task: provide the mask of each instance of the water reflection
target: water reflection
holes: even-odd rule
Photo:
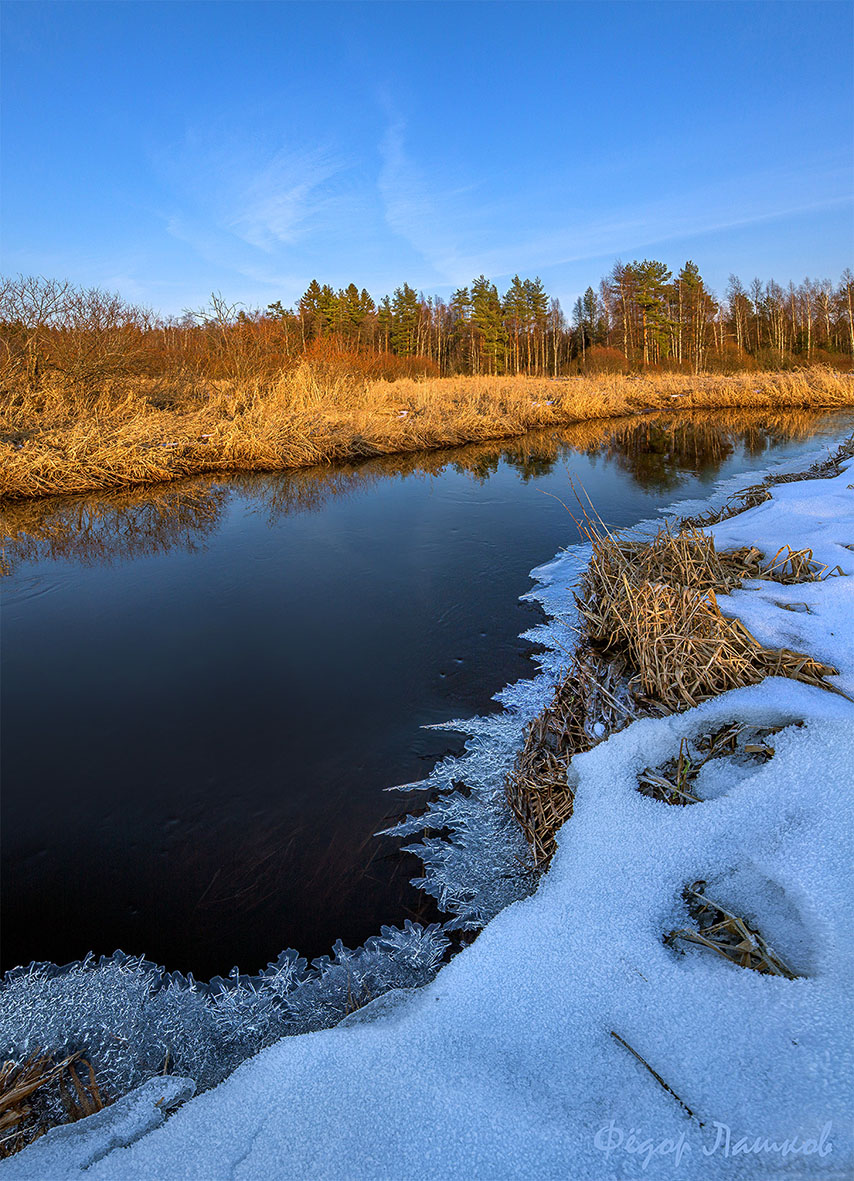
[[[738,448],[755,459],[782,443],[809,438],[825,416],[817,412],[792,410],[773,414],[763,411],[725,410],[651,414],[627,419],[581,423],[557,429],[537,431],[509,441],[493,441],[456,448],[382,457],[358,463],[309,468],[260,476],[254,473],[198,478],[167,485],[100,492],[76,498],[60,497],[7,505],[0,515],[0,568],[6,575],[23,562],[65,559],[88,566],[182,549],[191,552],[204,546],[206,539],[219,528],[227,500],[233,492],[246,492],[271,524],[290,514],[320,511],[329,503],[392,477],[438,476],[450,469],[483,484],[505,463],[526,483],[547,477],[572,452],[611,459],[644,490],[662,493],[676,488],[687,471],[706,478],[713,477]]]
[[[147,488],[121,489],[74,498],[60,497],[10,504],[0,514],[3,573],[10,573],[20,562],[65,559],[87,566],[169,552],[175,548],[193,553],[218,528],[228,491],[207,478]]]
[[[462,751],[462,736],[428,727],[500,708],[491,697],[501,686],[532,675],[531,645],[518,638],[538,620],[537,608],[519,599],[530,587],[529,571],[580,536],[562,504],[570,475],[590,493],[608,526],[619,528],[658,514],[664,490],[703,497],[713,476],[745,473],[772,447],[797,455],[850,422],[850,415],[694,413],[580,425],[493,443],[285,473],[211,477],[145,489],[8,506],[3,515],[7,569],[3,622],[3,955],[6,966],[41,958],[61,962],[122,948],[203,978],[226,974],[235,963],[252,972],[290,945],[309,957],[328,952],[336,937],[355,947],[385,924],[431,913],[431,902],[407,883],[421,868],[393,842],[371,836],[409,808],[410,800],[382,789],[423,778],[438,758]]]

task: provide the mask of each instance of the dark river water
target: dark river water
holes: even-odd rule
[[[624,526],[653,515],[675,497],[704,496],[714,480],[814,446],[851,429],[851,416],[733,414],[589,425],[506,442],[293,473],[198,480],[141,491],[27,504],[7,510],[3,610],[2,966],[36,960],[63,962],[120,948],[204,979],[234,966],[254,972],[289,945],[310,957],[326,952],[337,937],[354,947],[385,924],[436,916],[410,882],[420,863],[372,833],[406,810],[407,800],[382,789],[424,777],[437,757],[463,749],[457,736],[420,727],[497,708],[490,697],[505,684],[535,672],[519,633],[537,623],[538,609],[517,599],[530,588],[529,571],[578,538],[572,516],[554,496],[571,502],[570,477],[583,485],[607,525]]]

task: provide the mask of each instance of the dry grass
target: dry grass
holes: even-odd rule
[[[796,979],[798,975],[780,959],[756,929],[750,926],[744,918],[732,913],[705,895],[705,881],[696,881],[682,892],[691,915],[697,925],[696,929],[686,928],[671,931],[665,937],[665,942],[672,945],[677,941],[688,942],[711,950],[734,964],[766,974],[781,976],[790,980]]]
[[[79,1054],[72,1054],[57,1062],[48,1055],[35,1053],[22,1063],[6,1062],[0,1068],[0,1159],[11,1156],[44,1134],[56,1121],[48,1113],[45,1101],[48,1092],[58,1090],[66,1118],[63,1122],[73,1122],[100,1110],[106,1105],[98,1086],[92,1066]]]
[[[92,391],[55,380],[33,393],[5,392],[0,400],[0,498],[36,497],[166,481],[202,472],[288,469],[333,461],[424,450],[516,436],[532,430],[658,410],[695,410],[739,407],[779,411],[853,406],[854,386],[850,377],[826,366],[790,372],[691,377],[671,374],[606,375],[559,380],[518,377],[469,377],[383,382],[345,375],[325,367],[306,363],[267,382],[218,381],[167,387],[153,379],[130,379]]]
[[[763,451],[769,439],[808,438],[815,430],[822,412],[799,409],[779,412],[728,409],[657,413],[625,418],[587,421],[534,430],[511,439],[471,443],[460,448],[411,451],[335,464],[323,464],[279,473],[277,478],[258,480],[255,473],[213,473],[155,485],[121,486],[79,494],[8,500],[0,505],[0,573],[12,571],[21,561],[66,558],[85,563],[110,561],[180,547],[192,551],[218,524],[229,488],[247,488],[272,521],[284,514],[317,511],[328,501],[385,478],[422,474],[438,475],[449,466],[477,477],[489,473],[501,459],[513,465],[526,477],[542,475],[569,448],[581,453],[602,454],[629,467],[651,450],[697,466],[722,461],[730,453],[734,435]]]
[[[774,748],[765,740],[783,727],[749,728],[737,722],[731,722],[712,733],[704,735],[692,746],[685,737],[681,740],[678,756],[659,767],[646,769],[638,776],[638,791],[649,797],[671,805],[682,806],[702,802],[694,792],[693,785],[703,767],[710,761],[720,758],[747,757],[760,764],[774,756]]]
[[[535,864],[544,868],[556,850],[555,834],[572,812],[574,794],[567,775],[568,765],[574,754],[590,749],[606,734],[615,732],[646,711],[627,691],[625,675],[618,662],[605,660],[592,649],[579,647],[573,655],[571,666],[558,685],[551,701],[527,728],[523,745],[506,785],[508,801],[528,840]]]
[[[814,562],[811,551],[782,548],[769,562],[753,547],[719,554],[712,538],[693,528],[675,534],[665,529],[652,539],[634,540],[616,536],[586,520],[582,526],[591,541],[593,552],[577,600],[584,631],[569,668],[550,703],[527,728],[523,747],[506,785],[508,802],[526,834],[536,866],[547,866],[555,850],[555,834],[573,810],[573,787],[567,776],[570,758],[628,724],[633,718],[683,710],[721,693],[759,682],[767,676],[783,676],[841,693],[826,680],[838,670],[799,652],[762,646],[740,621],[723,616],[715,594],[729,592],[746,577],[788,582],[814,581],[834,573]],[[647,784],[648,792],[671,802],[697,802],[688,789],[690,761],[682,750],[672,774]]]
[[[831,689],[826,679],[838,671],[807,656],[785,649],[770,649],[758,643],[741,621],[723,616],[715,593],[727,593],[745,576],[793,581],[797,571],[812,581],[826,572],[812,561],[811,551],[792,551],[763,565],[753,551],[718,555],[712,538],[693,530],[677,534],[663,530],[650,542],[628,542],[592,529],[588,531],[594,550],[585,578],[579,606],[590,640],[606,654],[614,650],[636,670],[642,692],[674,710],[688,708],[720,693],[757,682],[770,675],[783,676]],[[747,556],[751,564],[740,565]]]

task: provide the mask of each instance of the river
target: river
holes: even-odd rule
[[[199,479],[148,489],[9,506],[4,514],[3,643],[3,967],[40,959],[60,963],[120,948],[201,978],[260,967],[289,945],[310,958],[328,951],[336,937],[353,947],[387,923],[436,918],[432,903],[408,884],[420,863],[374,832],[405,811],[408,801],[382,789],[424,777],[437,757],[462,750],[462,738],[422,726],[499,709],[491,697],[502,685],[532,674],[531,646],[518,635],[537,622],[538,609],[518,600],[530,587],[529,571],[578,539],[572,479],[610,527],[630,526],[678,498],[705,496],[715,481],[828,443],[854,425],[852,415],[726,413],[644,418],[537,433],[517,440],[296,472]]]

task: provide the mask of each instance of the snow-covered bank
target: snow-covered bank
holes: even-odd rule
[[[59,1157],[50,1155],[52,1135],[0,1167],[2,1176],[46,1178],[77,1174],[100,1178],[450,1177],[843,1177],[853,1164],[846,1135],[852,1076],[845,987],[853,963],[844,877],[852,855],[850,781],[854,741],[854,705],[845,697],[775,678],[665,719],[640,721],[573,761],[576,811],[559,836],[557,856],[535,895],[509,906],[423,990],[398,993],[331,1030],[282,1040],[128,1148],[115,1148],[81,1174],[67,1135]],[[837,687],[854,697],[854,583],[849,576],[801,585],[751,584],[720,604],[743,618],[759,640],[807,652],[838,667]],[[854,501],[851,466],[837,478],[776,486],[771,501],[713,527],[719,548],[755,543],[770,556],[782,545],[811,546],[818,561],[854,572]],[[774,737],[775,757],[755,769],[734,765],[713,799],[687,808],[670,808],[636,792],[638,772],[674,757],[681,739],[732,721],[787,727]],[[687,922],[681,889],[700,877],[710,882],[710,895],[748,915],[802,978],[793,981],[746,972],[702,950],[683,956],[663,945],[662,934]],[[697,1115],[693,1120],[610,1032],[625,1038]],[[548,581],[557,611],[565,590],[571,557],[559,560]]]

